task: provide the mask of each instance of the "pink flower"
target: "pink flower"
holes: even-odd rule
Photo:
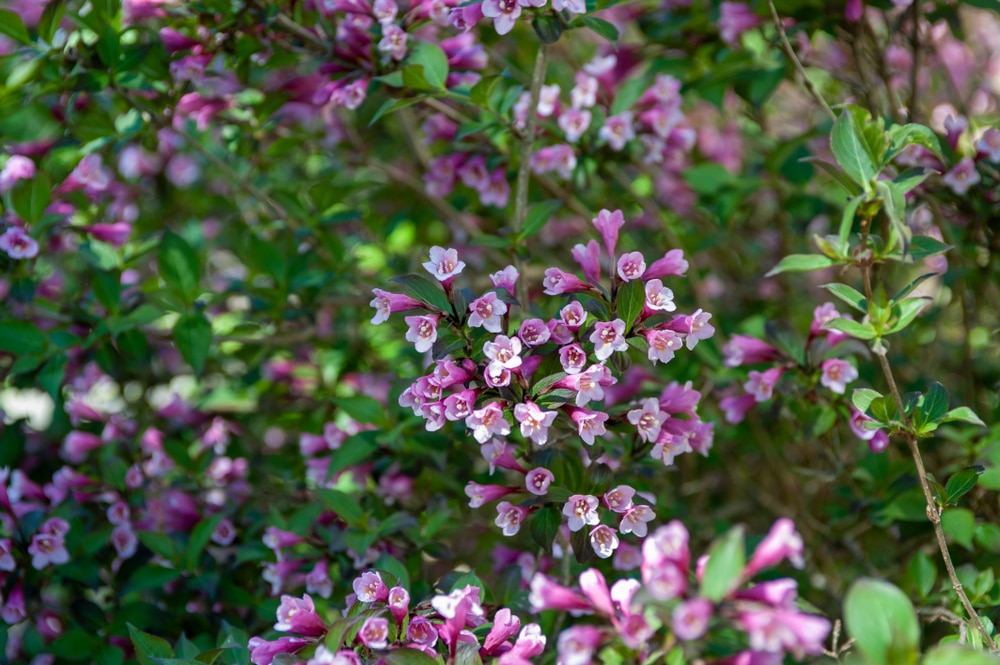
[[[610,558],[619,545],[621,543],[615,530],[608,526],[602,524],[595,527],[591,532],[589,538],[591,545],[598,557],[603,558]]]
[[[11,189],[18,180],[34,178],[36,170],[35,164],[30,158],[20,155],[12,155],[7,161],[0,173],[0,192],[5,192]]]
[[[620,278],[626,282],[638,279],[642,277],[646,269],[646,264],[643,256],[641,252],[630,252],[622,255],[619,259],[617,265],[617,271]]]
[[[539,346],[549,341],[551,334],[545,321],[537,318],[534,318],[523,321],[518,332],[518,336],[527,346],[532,347]]]
[[[472,413],[476,399],[476,391],[472,390],[463,390],[444,399],[445,413],[445,419],[452,421],[466,420]]]
[[[720,7],[720,16],[718,24],[721,38],[730,45],[736,45],[740,36],[760,23],[760,18],[756,16],[748,5],[737,2],[721,2]]]
[[[615,319],[610,322],[597,322],[589,340],[595,344],[595,356],[602,361],[608,359],[614,351],[622,352],[629,348],[624,336],[626,324],[622,319]]]
[[[125,559],[131,558],[135,554],[138,544],[138,538],[128,523],[116,525],[111,535],[111,543],[120,558]]]
[[[360,642],[370,649],[377,650],[388,648],[389,627],[389,623],[387,619],[380,617],[368,617],[364,622],[357,636]]]
[[[977,184],[981,181],[981,177],[976,168],[975,163],[970,157],[965,157],[946,174],[944,175],[943,180],[955,194],[961,196],[965,195],[972,186]]]
[[[642,333],[645,337],[649,345],[647,353],[648,358],[654,365],[658,362],[666,363],[670,361],[674,358],[675,352],[683,347],[683,337],[672,331],[668,330],[654,330],[646,330]]]
[[[433,647],[436,643],[438,639],[438,633],[433,624],[423,616],[415,616],[410,622],[407,628],[407,639],[414,643],[422,646]]]
[[[579,575],[579,581],[581,590],[594,608],[599,612],[612,617],[616,614],[611,594],[608,588],[606,580],[600,571],[591,567]]]
[[[438,315],[420,315],[404,317],[404,321],[410,326],[405,337],[406,340],[414,343],[417,351],[422,353],[430,351],[434,343],[437,339],[437,328],[439,317]]]
[[[481,297],[471,302],[469,306],[470,314],[468,321],[469,327],[482,327],[489,332],[498,333],[502,332],[502,316],[508,312],[508,306],[498,298],[496,292],[488,292]]]
[[[636,493],[635,489],[626,485],[620,485],[605,493],[604,497],[605,505],[611,510],[617,513],[625,513],[633,507],[632,500]]]
[[[517,634],[521,627],[520,619],[512,613],[509,608],[501,608],[494,616],[492,628],[485,638],[480,653],[484,655],[498,655],[506,651],[509,647],[508,639]]]
[[[425,307],[423,303],[409,296],[390,293],[377,288],[372,290],[375,297],[369,305],[377,311],[371,320],[372,324],[378,325],[388,320],[391,313],[410,310]]]
[[[688,547],[689,535],[683,524],[675,520],[657,530],[642,543],[642,562],[641,566],[642,580],[653,597],[659,600],[668,600],[683,594],[686,589],[690,555]]]
[[[482,12],[485,17],[494,18],[494,25],[498,34],[503,35],[509,33],[512,29],[517,19],[521,14],[521,6],[517,0],[485,0],[482,4]]]
[[[483,350],[485,355],[490,362],[491,367],[513,370],[521,366],[523,360],[519,355],[522,349],[522,344],[520,339],[516,337],[509,337],[502,335],[498,335],[493,341],[484,343]]]
[[[0,571],[5,571],[10,572],[14,571],[17,565],[12,553],[12,541],[8,538],[2,538],[0,541]]]
[[[596,241],[590,240],[587,245],[579,244],[575,245],[572,250],[572,255],[583,271],[586,278],[595,283],[599,282],[600,278],[600,248]],[[578,307],[579,303],[574,302]]]
[[[695,598],[683,602],[675,607],[672,613],[671,626],[679,639],[684,640],[693,640],[698,639],[706,633],[713,613],[713,606],[710,600],[702,598]]]
[[[649,506],[643,505],[635,505],[624,514],[620,524],[619,529],[622,534],[632,533],[641,538],[645,538],[647,534],[647,523],[655,519],[655,513]]]
[[[620,229],[625,223],[624,217],[621,210],[617,210],[612,212],[603,208],[592,222],[601,234],[606,249],[609,255],[614,256]]]
[[[307,593],[311,593],[316,594],[323,598],[329,598],[332,593],[332,581],[329,576],[329,563],[325,557],[317,561],[312,570],[306,576],[305,580]],[[222,520],[224,522],[229,520]]]
[[[606,119],[604,124],[598,132],[598,138],[608,144],[612,150],[621,151],[625,146],[628,141],[635,139],[635,133],[633,125],[633,113],[630,111],[626,111],[619,114],[610,116]]]
[[[517,269],[513,265],[508,265],[502,270],[490,275],[490,279],[495,288],[505,288],[508,292],[513,293],[515,289],[515,285],[519,276]]]
[[[69,554],[65,546],[65,542],[62,534],[57,535],[43,532],[44,526],[38,533],[34,534],[27,552],[32,555],[32,567],[38,571],[50,565],[63,564],[69,562]]]
[[[794,610],[778,609],[760,605],[755,605],[742,610],[736,619],[736,624],[742,627],[748,634],[750,648],[755,651],[768,652],[777,652],[790,651],[797,660],[801,660],[806,654],[817,655],[823,652],[825,640],[831,628],[830,622],[821,617],[804,614]]]
[[[571,108],[564,111],[560,116],[558,121],[559,128],[563,130],[566,140],[572,143],[577,142],[589,127],[592,119],[592,113],[586,109]]]
[[[784,369],[780,367],[776,367],[762,372],[753,371],[749,372],[749,379],[744,385],[744,390],[749,394],[753,395],[757,402],[764,402],[772,397],[775,385],[784,373]]]
[[[489,179],[485,185],[478,189],[480,197],[480,202],[484,205],[492,205],[501,208],[506,207],[508,203],[510,194],[510,189],[505,170],[504,168],[497,168],[490,175]],[[505,2],[510,0],[499,0]]]
[[[0,237],[0,250],[4,251],[11,259],[31,259],[38,255],[39,248],[38,243],[26,232],[22,229],[18,227],[9,227]]]
[[[552,296],[567,293],[586,291],[592,288],[589,284],[575,275],[563,271],[554,267],[546,270],[543,282],[544,290],[544,294]]]
[[[732,368],[747,364],[755,364],[773,361],[780,356],[779,350],[766,342],[750,336],[737,334],[732,337],[722,348],[725,366]]]
[[[407,51],[407,47],[408,35],[401,27],[393,23],[383,23],[383,37],[379,42],[377,47],[380,52],[389,54],[394,61],[401,61],[405,58]]]
[[[301,599],[288,595],[281,596],[281,601],[277,611],[277,621],[274,626],[275,630],[282,632],[294,632],[306,636],[317,637],[324,634],[327,630],[326,623],[317,613],[311,597],[306,593]]]
[[[592,411],[585,409],[568,407],[571,418],[577,425],[578,429],[578,434],[587,445],[593,445],[595,441],[595,436],[604,436],[606,432],[605,424],[609,417],[607,413]]]
[[[659,401],[655,398],[648,398],[642,402],[641,408],[630,410],[627,415],[628,422],[636,426],[641,440],[645,442],[657,441],[662,425],[670,415],[661,411]]]
[[[525,485],[528,492],[537,496],[543,496],[548,493],[548,488],[554,480],[554,474],[543,466],[529,471],[525,478]]]
[[[858,370],[844,359],[826,359],[822,364],[822,375],[820,380],[821,384],[837,394],[844,394],[846,390],[846,385],[858,378]]]
[[[726,397],[719,401],[720,408],[724,411],[726,421],[732,424],[736,424],[743,421],[747,412],[754,407],[757,402],[756,397],[752,394],[742,394],[744,395]]]
[[[990,127],[974,145],[979,154],[992,163],[1000,163],[1000,129]],[[0,175],[0,191],[2,191],[2,175]]]
[[[802,538],[795,529],[794,523],[789,518],[781,518],[776,521],[767,535],[758,545],[745,568],[744,577],[749,578],[761,570],[775,566],[786,558],[797,568],[804,568],[803,556],[804,546]]]
[[[563,307],[560,311],[560,319],[568,329],[575,331],[579,329],[588,318],[588,314],[581,304],[577,300]]]
[[[321,644],[317,648],[312,658],[310,658],[304,665],[362,665],[362,662],[355,651],[346,649],[335,652],[331,652],[325,645]]]
[[[597,627],[588,625],[574,625],[560,633],[557,643],[557,662],[561,665],[590,665],[593,659],[594,652],[601,643],[601,632]]]
[[[469,481],[465,488],[465,492],[469,499],[469,506],[472,508],[478,508],[486,504],[518,491],[517,488],[497,485],[484,485]]]
[[[462,272],[467,264],[459,260],[457,250],[453,249],[447,249],[437,246],[433,246],[430,251],[430,260],[421,265],[440,282],[450,282],[454,277]]]
[[[587,361],[586,353],[580,345],[575,343],[559,348],[559,354],[560,362],[565,372],[570,375],[577,374],[582,371]]]
[[[689,316],[683,315],[677,316],[669,323],[665,327],[669,329],[686,335],[686,345],[689,350],[693,350],[699,340],[708,339],[714,334],[715,330],[708,322],[713,316],[699,308],[695,313]]]
[[[554,411],[543,411],[535,404],[530,401],[514,406],[514,417],[520,424],[521,435],[528,438],[539,446],[543,446],[547,442],[548,430],[558,414]]]
[[[597,511],[599,501],[596,496],[576,494],[571,496],[563,508],[562,513],[568,518],[568,526],[571,531],[577,531],[588,525],[597,525],[600,521]]]
[[[536,572],[532,578],[530,584],[529,602],[533,612],[537,613],[547,610],[574,611],[572,612],[592,611],[592,605],[588,600],[578,593],[553,581],[540,572]]]
[[[400,586],[396,586],[389,590],[387,599],[387,603],[394,618],[398,625],[402,623],[403,619],[407,616],[410,599],[410,595],[406,589]]]
[[[864,423],[875,423],[875,420],[857,410],[852,410],[852,416],[849,422],[849,426],[857,437],[864,441],[868,442],[871,451],[876,453],[884,451],[889,443],[888,437],[882,429],[875,427],[870,428]]]
[[[683,250],[675,249],[667,252],[664,257],[654,262],[648,267],[644,276],[647,279],[660,278],[668,276],[684,276],[688,270],[689,264],[684,258]]]
[[[359,602],[383,602],[387,599],[389,589],[383,581],[380,574],[376,571],[367,571],[354,580],[352,586]]]
[[[650,279],[645,285],[645,307],[651,310],[668,312],[676,310],[676,306],[673,300],[674,295],[671,289],[664,287],[660,279]]]
[[[506,501],[502,501],[497,505],[498,515],[495,521],[496,526],[500,527],[504,536],[512,536],[519,532],[520,527],[527,515],[527,509],[521,506],[516,506]]]

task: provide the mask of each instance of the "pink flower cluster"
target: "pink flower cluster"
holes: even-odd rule
[[[680,522],[674,521],[656,530],[643,544],[641,556],[641,581],[627,578],[618,580],[609,588],[604,576],[596,569],[588,569],[579,576],[579,591],[560,585],[540,572],[531,579],[529,600],[533,611],[556,610],[595,615],[610,623],[594,625],[579,623],[561,633],[557,642],[559,662],[588,663],[602,644],[616,638],[642,655],[651,650],[658,623],[649,621],[656,615],[681,641],[699,640],[715,626],[730,626],[745,634],[746,651],[714,662],[721,663],[751,662],[780,663],[787,652],[798,658],[822,653],[824,640],[832,627],[826,619],[801,612],[796,605],[797,585],[793,579],[777,579],[742,588],[758,573],[787,559],[795,566],[802,567],[803,542],[790,520],[780,519],[757,547],[739,576],[721,598],[714,601],[701,595],[691,584],[691,573],[702,582],[709,556],[701,556],[692,572],[687,530]]]

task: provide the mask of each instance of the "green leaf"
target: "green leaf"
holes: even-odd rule
[[[975,533],[976,522],[975,517],[971,510],[960,508],[952,508],[944,511],[941,515],[941,525],[944,532],[948,537],[970,551],[973,547],[973,540]]]
[[[985,467],[981,465],[973,465],[965,468],[951,477],[946,484],[945,491],[947,495],[947,501],[950,503],[957,502],[958,499],[972,489],[976,485],[980,475],[985,471]]]
[[[562,516],[560,510],[555,506],[550,505],[542,508],[532,514],[530,524],[530,532],[533,539],[536,544],[547,551],[551,551],[553,543],[559,528],[562,522]]]
[[[856,648],[866,660],[868,665],[911,665],[917,662],[920,634],[919,622],[909,598],[897,587],[885,581],[864,578],[854,583],[848,591],[844,604],[844,621],[849,634],[854,638]]]
[[[930,386],[926,394],[921,395],[917,402],[916,407],[919,413],[929,422],[938,422],[948,410],[949,401],[948,394],[943,385],[938,382],[933,382]]]
[[[173,650],[167,641],[153,635],[140,631],[132,623],[127,623],[129,633],[140,665],[157,665],[157,659],[162,658],[171,658],[173,655]]]
[[[156,532],[148,531],[138,531],[136,534],[141,542],[148,548],[155,553],[169,560],[173,560],[175,555],[173,540],[168,535]]]
[[[61,22],[65,10],[66,0],[51,0],[45,7],[40,18],[38,25],[39,36],[47,43],[51,43],[53,37]]]
[[[188,570],[196,570],[202,553],[210,541],[212,535],[224,516],[220,513],[208,518],[204,519],[199,522],[192,531],[188,544],[186,552],[186,561]]]
[[[935,172],[929,169],[910,169],[896,176],[892,182],[895,189],[903,194],[908,193],[920,185]]]
[[[407,589],[411,588],[409,572],[399,559],[384,553],[374,564],[374,568],[385,571],[392,574],[398,580],[400,585]]]
[[[382,425],[386,424],[385,408],[380,402],[371,397],[363,395],[334,399],[333,403],[355,420],[362,424],[373,424]]]
[[[523,228],[518,238],[522,241],[533,235],[542,229],[546,223],[557,210],[562,207],[562,200],[554,199],[535,204],[530,209],[526,215]]]
[[[887,252],[893,248],[897,239],[902,241],[904,257],[908,252],[912,237],[912,230],[905,222],[905,198],[903,193],[895,184],[880,179],[876,184],[876,190],[883,209],[890,221],[891,226],[890,237],[886,247]]]
[[[862,388],[858,389],[854,389],[852,393],[852,403],[859,412],[866,413],[871,403],[875,399],[880,398],[883,396],[876,391],[871,389]]]
[[[850,178],[839,168],[835,165],[819,159],[810,157],[802,160],[802,161],[813,164],[819,167],[832,177],[847,191],[850,196],[855,197],[864,193],[861,187]]]
[[[46,348],[46,339],[44,333],[33,324],[26,321],[12,320],[0,321],[0,351],[7,352],[17,356],[32,354],[42,354]]]
[[[785,257],[773,268],[769,272],[765,274],[765,277],[770,277],[785,272],[804,272],[820,270],[835,265],[837,262],[825,256],[813,254],[794,254]]]
[[[828,283],[821,286],[832,294],[853,308],[865,314],[868,312],[868,305],[864,295],[859,292],[855,289],[847,285],[839,283]]]
[[[173,340],[182,356],[192,367],[199,376],[203,370],[211,348],[212,338],[212,330],[211,325],[202,313],[187,313],[179,318],[173,328]]]
[[[644,285],[641,280],[635,279],[621,285],[618,291],[616,305],[616,311],[618,315],[626,324],[626,334],[630,331],[636,319],[642,313],[645,302],[645,294]]]
[[[335,513],[338,517],[351,526],[359,526],[364,518],[364,512],[358,502],[351,496],[342,491],[325,488],[315,490],[317,495],[324,505]]]
[[[978,417],[972,409],[963,406],[950,410],[942,417],[940,422],[963,422],[983,427],[987,425]]]
[[[909,298],[901,301],[892,307],[893,319],[892,325],[884,332],[888,334],[899,332],[909,325],[924,308],[931,299],[928,297],[919,297],[917,298]]]
[[[370,430],[361,432],[350,437],[333,453],[327,472],[327,479],[332,478],[335,474],[344,469],[369,460],[379,447],[376,438],[377,432]]]
[[[888,131],[890,142],[890,146],[885,159],[886,163],[898,156],[907,146],[916,144],[926,147],[939,158],[944,159],[939,138],[935,132],[927,126],[916,124],[901,125],[892,126]]]
[[[593,16],[585,16],[577,20],[577,23],[592,30],[599,35],[612,42],[616,42],[619,38],[619,34],[617,29],[614,25],[607,21]]]
[[[422,651],[415,649],[405,647],[390,650],[380,654],[379,660],[389,665],[439,665],[438,661],[428,655]]]
[[[617,89],[612,105],[609,111],[609,115],[617,115],[631,109],[649,87],[647,76],[636,76],[628,80]]]
[[[938,275],[938,273],[932,273],[934,272],[921,275],[909,283],[893,296],[892,301],[897,301],[901,300],[907,296],[918,286],[927,279]],[[911,243],[911,256],[913,252],[913,246]],[[915,237],[914,242],[917,241]]]
[[[25,25],[19,15],[10,10],[0,9],[0,33],[24,44],[31,44],[30,36]]]
[[[438,45],[423,41],[419,41],[408,50],[407,65],[421,66],[424,79],[431,88],[439,90],[445,89],[449,70],[448,59],[442,48]],[[406,73],[404,69],[404,82],[406,78]]]
[[[909,255],[915,260],[920,260],[932,256],[945,253],[954,247],[929,236],[914,236],[911,240],[909,250]]]
[[[847,204],[844,209],[838,234],[841,249],[847,248],[850,234],[853,227],[854,220],[859,206],[866,198],[864,195],[858,195],[849,199]]]
[[[713,196],[730,187],[738,182],[738,178],[718,163],[704,163],[683,170],[683,177],[698,195]]]
[[[418,274],[408,274],[392,278],[391,280],[400,284],[414,297],[428,305],[431,309],[447,314],[452,314],[451,304],[443,291],[437,284]]]
[[[937,569],[934,563],[929,556],[922,552],[918,552],[911,561],[908,570],[908,574],[921,598],[925,600],[932,590],[936,581],[937,575]]]
[[[874,339],[878,334],[874,328],[869,324],[863,324],[847,318],[838,318],[824,324],[824,329],[831,329],[841,331],[855,338],[865,340]]]
[[[111,313],[117,313],[120,307],[121,293],[121,282],[120,273],[116,271],[99,270],[91,273],[92,279],[91,286],[98,301]]]
[[[38,222],[42,217],[51,200],[51,184],[47,176],[43,173],[37,173],[33,178],[18,180],[11,191],[11,205],[19,217],[25,221],[32,224]]]
[[[493,94],[503,77],[496,75],[481,78],[470,90],[470,99],[472,103],[482,108],[489,108],[489,103]]]
[[[709,557],[701,584],[700,595],[714,602],[720,601],[735,589],[741,578],[745,567],[745,550],[743,530],[740,526],[729,530],[724,536],[714,542],[709,552]]]
[[[38,385],[50,395],[52,399],[57,401],[65,375],[68,358],[66,355],[57,355],[50,359],[40,370],[36,378]]]
[[[200,278],[200,268],[197,255],[192,247],[182,238],[168,229],[163,235],[160,241],[157,259],[160,273],[169,288],[173,289],[187,302],[192,302],[197,295]]]
[[[424,96],[417,96],[401,99],[390,99],[383,103],[371,118],[368,124],[369,127],[373,126],[376,122],[384,116],[390,114],[395,111],[411,106],[423,101]]]
[[[921,662],[921,665],[998,665],[1000,659],[986,651],[978,651],[956,645],[936,646],[928,651]]]
[[[855,117],[848,109],[844,109],[841,113],[834,125],[831,136],[831,148],[837,161],[851,179],[862,187],[866,193],[871,191],[871,181],[876,174],[876,169],[865,143]]]

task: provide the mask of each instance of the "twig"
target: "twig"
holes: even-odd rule
[[[816,101],[826,114],[832,121],[836,121],[836,115],[823,97],[816,89],[808,76],[802,63],[796,54],[785,32],[783,24],[775,6],[773,0],[768,0],[768,5],[771,12],[774,24],[778,32],[786,56],[790,59],[799,75],[807,91]]]
[[[537,122],[537,108],[545,75],[547,62],[547,45],[540,42],[532,75],[525,128],[520,145],[519,165],[516,179],[513,224],[513,230],[516,235],[521,232],[527,213],[528,193],[531,171],[530,166]],[[528,298],[527,280],[522,277],[518,282],[518,298],[523,308],[527,308]],[[523,260],[515,253],[514,259],[519,273],[523,274]]]
[[[921,4],[918,0],[914,0],[911,6],[911,10],[913,25],[913,30],[911,38],[912,61],[910,75],[910,95],[908,107],[908,122],[919,122],[919,116],[917,112],[919,59],[921,49],[920,34]]]

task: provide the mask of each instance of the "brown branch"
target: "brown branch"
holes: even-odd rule
[[[799,75],[806,90],[816,101],[831,121],[836,121],[836,116],[832,109],[810,80],[802,63],[796,54],[793,47],[788,38],[781,19],[774,4],[773,0],[768,0],[768,5],[770,9],[773,21],[781,41],[784,52],[792,63]]]

